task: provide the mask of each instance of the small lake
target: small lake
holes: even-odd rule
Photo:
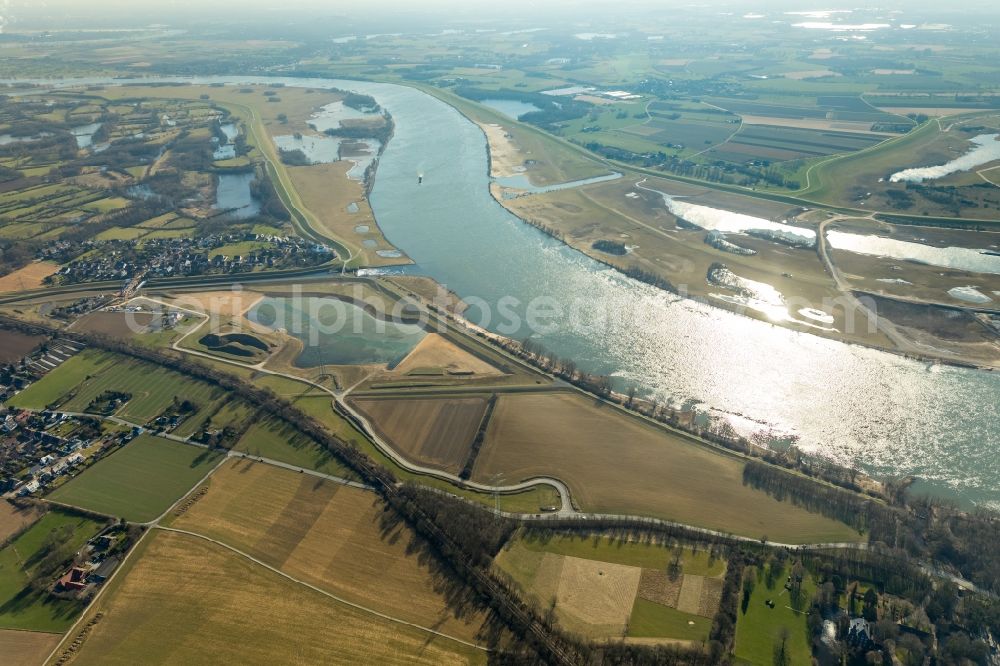
[[[955,287],[948,290],[948,294],[954,298],[975,304],[984,304],[991,303],[993,299],[972,286],[966,286],[962,287]]]
[[[23,143],[35,141],[47,136],[51,135],[44,132],[36,135],[19,137],[6,134],[0,135],[0,146],[3,146],[15,143]]]
[[[274,137],[275,144],[281,151],[301,150],[311,164],[330,163],[342,160],[351,161],[353,165],[346,174],[351,180],[362,180],[368,167],[377,156],[381,146],[379,142],[373,139],[347,140],[336,137],[322,136],[305,136],[284,135]]]
[[[220,129],[226,138],[226,143],[219,145],[213,153],[213,160],[226,160],[236,158],[236,148],[233,142],[238,137],[239,133],[237,125],[233,123],[221,124]]]
[[[213,159],[217,161],[220,160],[226,160],[235,158],[236,154],[236,150],[234,144],[226,144],[218,147],[213,153]]]
[[[489,99],[480,100],[480,103],[504,114],[513,119],[518,119],[525,114],[533,112],[541,111],[541,109],[535,105],[517,100],[503,99],[494,99]]]
[[[660,194],[668,210],[676,217],[701,229],[741,234],[753,232],[757,235],[766,236],[774,240],[793,244],[814,246],[816,242],[816,234],[814,230],[771,221],[766,219],[688,202],[658,191],[640,186],[640,188]]]
[[[919,183],[925,180],[934,180],[955,173],[969,170],[996,160],[1000,160],[1000,143],[997,139],[1000,134],[983,134],[970,140],[974,147],[963,155],[942,165],[906,169],[890,176],[890,182],[908,182]]]
[[[222,174],[218,176],[218,182],[216,198],[213,208],[218,209],[230,210],[229,214],[236,218],[243,219],[255,216],[260,212],[260,204],[253,198],[250,187],[255,177],[253,171],[244,173]]]
[[[294,362],[297,367],[308,368],[324,365],[397,364],[425,337],[426,333],[419,325],[387,321],[374,317],[359,306],[332,298],[317,297],[289,298],[264,297],[247,315],[249,320],[273,329],[282,329],[303,342],[304,348]]]
[[[333,129],[340,128],[343,120],[354,119],[363,119],[372,117],[373,114],[369,113],[344,105],[342,101],[337,101],[324,106],[310,117],[308,124],[319,132],[323,132],[329,129]]]
[[[286,151],[300,150],[312,164],[329,163],[339,161],[341,139],[336,137],[329,137],[305,136],[297,137],[293,135],[274,136],[275,145],[281,150]]]
[[[914,242],[898,240],[875,235],[860,234],[831,230],[826,233],[827,240],[832,248],[862,254],[917,262],[937,266],[981,273],[1000,274],[1000,255],[987,253],[987,251],[972,248],[952,247],[941,248]]]
[[[227,141],[231,143],[238,137],[239,133],[238,126],[234,123],[226,123],[220,125],[220,129],[226,137]]]
[[[73,128],[70,131],[76,139],[77,144],[80,149],[89,148],[92,144],[92,140],[93,136],[98,130],[103,123],[97,122]]]
[[[527,174],[519,174],[512,176],[493,178],[493,182],[508,188],[522,190],[527,193],[536,194],[575,188],[587,185],[615,180],[622,177],[621,173],[616,172],[611,174],[573,181],[543,186],[536,186],[531,183]]]

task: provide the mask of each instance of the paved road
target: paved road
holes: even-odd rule
[[[350,389],[338,392],[316,382],[292,374],[270,370],[263,367],[264,362],[252,365],[222,358],[180,346],[182,342],[188,337],[196,333],[210,319],[204,313],[172,305],[163,301],[147,297],[140,297],[147,301],[202,317],[204,321],[175,342],[171,347],[176,351],[189,354],[271,375],[278,376],[307,384],[328,394],[331,398],[331,406],[355,419],[357,424],[381,452],[401,468],[410,472],[444,480],[463,488],[486,493],[513,494],[541,485],[552,486],[560,496],[560,504],[559,515],[569,515],[574,513],[569,488],[560,480],[550,477],[537,477],[514,484],[502,486],[494,486],[462,479],[457,475],[414,463],[406,459],[378,434],[366,418],[345,401]]]

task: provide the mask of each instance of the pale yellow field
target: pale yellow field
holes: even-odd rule
[[[225,548],[194,536],[158,531],[135,557],[139,558],[123,578],[117,578],[86,620],[100,616],[85,634],[81,648],[67,664],[262,664],[295,663],[464,664],[485,662],[485,653],[424,631],[386,620],[340,603],[266,569]]]
[[[573,392],[548,394],[502,395],[497,405],[473,473],[474,480],[485,481],[501,471],[509,483],[539,475],[553,475],[567,483],[581,509],[594,512],[649,515],[757,538],[766,535],[770,540],[788,543],[824,542],[861,539],[849,526],[776,499],[742,484],[743,461],[665,431]]]
[[[0,630],[0,662],[7,666],[35,666],[42,664],[61,638],[61,634],[55,634],[29,631],[7,630]]]
[[[451,586],[449,580],[422,562],[419,554],[407,552],[413,538],[411,531],[398,525],[382,525],[383,511],[374,494],[259,463],[234,460],[226,463],[211,478],[208,492],[173,523],[173,527],[199,532],[242,550],[291,575],[360,605],[473,642],[485,618],[478,612],[464,611],[459,618],[447,597],[449,591],[461,597],[465,591]]]
[[[219,291],[186,292],[174,294],[170,299],[171,304],[176,306],[222,317],[240,317],[252,308],[263,298],[263,293],[247,290],[235,290]]]
[[[43,511],[34,507],[21,510],[16,507],[5,500],[0,499],[0,543],[9,536],[29,525],[43,515]]]
[[[57,263],[46,261],[37,261],[28,264],[16,271],[0,277],[0,293],[36,289],[42,286],[44,278],[54,274],[59,267]]]
[[[392,374],[399,375],[404,375],[419,369],[438,368],[453,374],[466,374],[480,376],[497,376],[504,373],[488,363],[461,349],[437,333],[430,333],[424,337],[412,351],[392,370]]]
[[[377,266],[410,263],[406,258],[385,258],[377,255],[375,251],[396,249],[381,234],[367,200],[363,183],[348,178],[347,173],[354,165],[349,161],[339,161],[334,163],[285,167],[290,179],[304,206],[314,214],[317,222],[317,231],[327,236],[348,244],[364,257],[365,264]],[[361,245],[362,238],[373,238],[378,244],[373,248],[366,248]],[[360,235],[354,228],[360,225],[369,226],[368,232]],[[359,207],[357,213],[349,213],[346,208],[353,203]]]
[[[637,591],[642,570],[641,568],[564,556],[556,594],[556,610],[561,626],[568,631],[595,638],[619,637],[624,635]]]

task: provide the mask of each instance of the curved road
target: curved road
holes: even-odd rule
[[[398,453],[395,448],[385,441],[370,424],[369,420],[348,404],[345,399],[353,387],[340,391],[335,391],[323,385],[293,374],[270,370],[263,367],[266,361],[253,365],[219,357],[181,346],[182,342],[195,333],[211,319],[205,313],[177,306],[149,297],[136,297],[143,300],[200,317],[204,320],[171,345],[175,351],[200,357],[304,383],[329,394],[336,409],[350,416],[379,450],[395,464],[406,471],[443,480],[462,488],[485,493],[512,494],[528,490],[539,485],[552,486],[560,496],[560,510],[550,515],[568,516],[575,513],[571,500],[570,490],[563,481],[550,477],[535,477],[512,485],[494,486],[463,479],[457,475],[411,462]]]

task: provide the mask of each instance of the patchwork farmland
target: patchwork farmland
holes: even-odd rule
[[[469,641],[475,641],[486,617],[472,606],[456,605],[454,594],[463,595],[446,573],[421,556],[423,546],[410,531],[387,514],[373,493],[248,460],[229,460],[211,478],[206,492],[178,517],[173,518],[171,526],[204,535],[238,549],[294,577],[359,605]]]
[[[359,399],[354,402],[400,451],[413,461],[457,474],[461,471],[466,461],[486,410],[487,401],[485,397],[461,397],[422,399],[413,397],[398,399]]]
[[[658,544],[621,542],[599,537],[557,535],[549,539],[517,538],[497,557],[496,566],[512,578],[539,607],[553,607],[561,628],[593,640],[632,638],[648,640],[704,642],[720,602],[725,563],[709,552],[669,548]]]
[[[334,655],[348,663],[371,661],[387,664],[485,664],[485,653],[472,647],[347,606],[265,568],[222,546],[191,535],[159,531],[144,545],[137,561],[117,580],[87,617],[88,626],[79,649],[66,654],[66,663],[78,666],[134,663],[137,653],[150,662],[173,660],[189,664],[231,663],[276,663],[288,660],[290,655],[305,663],[322,663]]]

